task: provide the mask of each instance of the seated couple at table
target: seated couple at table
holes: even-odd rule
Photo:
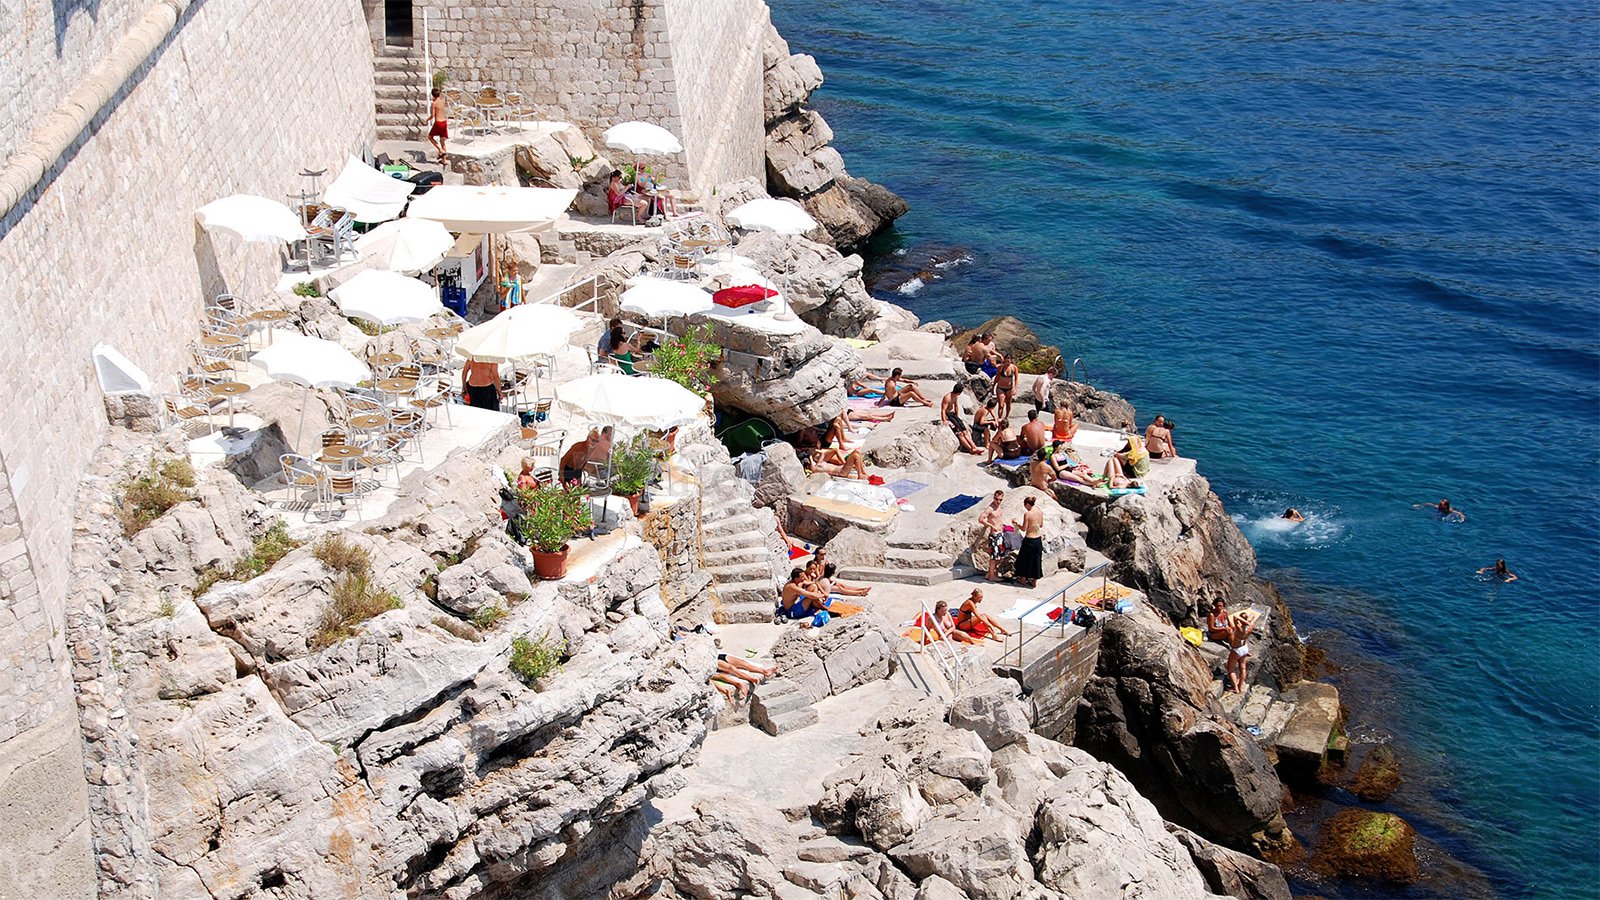
[[[609,213],[613,214],[620,208],[629,207],[634,210],[636,223],[649,221],[665,214],[678,215],[675,196],[672,191],[662,188],[657,180],[645,169],[638,169],[631,184],[626,181],[622,171],[614,169],[610,174],[606,193]]]

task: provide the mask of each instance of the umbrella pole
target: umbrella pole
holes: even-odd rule
[[[311,388],[307,386],[303,402],[298,426],[296,434],[296,440],[294,448],[297,452],[299,443],[303,438],[303,430],[306,408],[309,404],[311,396]]]

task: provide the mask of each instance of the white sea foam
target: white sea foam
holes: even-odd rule
[[[1321,509],[1303,505],[1297,507],[1305,518],[1304,522],[1295,522],[1282,518],[1282,510],[1290,506],[1290,502],[1272,503],[1270,498],[1250,498],[1244,505],[1246,512],[1234,513],[1232,518],[1253,545],[1306,549],[1319,549],[1339,542],[1346,537],[1347,527],[1337,519],[1337,509]],[[1263,507],[1272,511],[1262,512]]]
[[[922,279],[918,278],[912,278],[903,283],[896,288],[897,292],[905,296],[913,296],[920,292],[926,285]]]

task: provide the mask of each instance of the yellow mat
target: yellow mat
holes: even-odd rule
[[[1108,584],[1104,586],[1092,589],[1077,597],[1073,602],[1078,605],[1101,607],[1107,604],[1112,604],[1132,593],[1131,589],[1115,584]]]

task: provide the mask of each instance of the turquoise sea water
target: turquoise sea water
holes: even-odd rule
[[[1600,890],[1600,512],[1600,11],[1590,2],[1037,2],[774,0],[774,19],[796,52],[813,53],[829,79],[812,101],[827,116],[852,172],[892,186],[914,205],[883,252],[933,243],[970,247],[972,260],[900,300],[923,316],[969,323],[1013,311],[1090,368],[1091,380],[1129,395],[1145,420],[1158,411],[1176,420],[1179,451],[1196,458],[1257,548],[1264,573],[1286,586],[1301,629],[1339,661],[1358,741],[1392,741],[1403,757],[1408,786],[1391,802],[1433,843],[1486,874],[1495,893],[1533,897],[1595,896]],[[1411,504],[1448,496],[1469,519],[1448,525]],[[1522,580],[1497,586],[1473,575],[1502,555]],[[1309,527],[1284,533],[1270,519],[1290,504],[1312,515]],[[1386,891],[1300,883],[1298,890],[1352,896]]]

